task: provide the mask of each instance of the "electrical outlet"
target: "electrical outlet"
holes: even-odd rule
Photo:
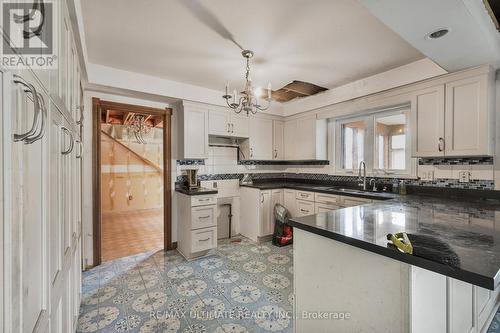
[[[470,172],[468,171],[460,171],[459,174],[459,182],[462,183],[466,183],[470,182]]]

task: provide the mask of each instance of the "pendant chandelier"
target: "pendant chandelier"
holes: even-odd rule
[[[227,105],[238,114],[244,111],[248,116],[250,113],[255,114],[259,111],[264,111],[269,108],[271,101],[271,85],[269,82],[267,89],[267,96],[263,99],[268,103],[265,107],[259,104],[259,100],[262,96],[262,89],[260,88],[254,89],[252,85],[252,81],[250,77],[250,66],[249,61],[254,55],[253,51],[249,50],[243,50],[242,55],[246,60],[246,66],[245,85],[240,97],[239,97],[236,89],[233,91],[233,95],[228,94],[229,87],[226,83],[225,91],[225,95],[221,96],[226,100]]]
[[[152,127],[147,124],[147,117],[143,115],[134,115],[131,121],[130,122],[127,126],[127,130],[128,130],[130,134],[130,130],[134,135],[138,143],[142,144],[146,144],[147,143],[143,136],[151,131]]]

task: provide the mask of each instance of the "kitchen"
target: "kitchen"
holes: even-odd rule
[[[141,2],[129,0],[67,0],[58,2],[34,1],[32,6],[2,2],[5,12],[13,7],[31,14],[24,17],[53,38],[57,67],[0,67],[2,95],[2,214],[0,274],[2,278],[0,327],[6,332],[428,332],[500,332],[499,304],[500,236],[495,224],[500,223],[500,55],[499,8],[495,1],[394,2],[373,0],[244,2],[180,0]],[[108,201],[121,200],[128,205],[150,204],[164,212],[153,232],[156,242],[152,249],[108,260],[102,254],[102,190]],[[152,186],[137,180],[135,194],[115,192],[116,180],[99,176],[115,158],[111,153],[100,154],[101,125],[134,131],[127,139],[141,152],[147,143],[157,145]],[[143,156],[113,148],[122,163],[114,169],[145,178],[145,167],[136,167]],[[21,58],[25,50],[11,43],[6,46]],[[14,33],[2,24],[2,33],[14,41]],[[140,223],[130,214],[124,214],[132,226]],[[148,129],[156,127],[159,133],[153,141]],[[108,135],[121,139],[121,135],[109,130]],[[132,240],[125,248],[139,248]],[[132,187],[124,177],[122,187]]]

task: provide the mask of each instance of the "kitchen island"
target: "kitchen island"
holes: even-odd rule
[[[500,205],[498,200],[477,199],[464,201],[420,196],[402,196],[391,200],[290,219],[294,229],[294,248],[295,328],[296,332],[477,332],[485,331],[498,307],[500,256]],[[432,251],[415,251],[414,255],[403,253],[388,245],[387,234],[405,231],[410,235],[427,237],[434,242],[419,244],[421,250],[425,247]]]

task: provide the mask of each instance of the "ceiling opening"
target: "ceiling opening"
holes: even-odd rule
[[[500,1],[496,0],[483,0],[486,7],[498,31],[499,30],[500,32],[500,23],[499,25],[500,17]]]
[[[273,100],[280,102],[285,102],[289,101],[293,99],[311,96],[328,89],[311,83],[302,81],[295,80],[290,83],[279,89],[272,92],[272,96]]]

